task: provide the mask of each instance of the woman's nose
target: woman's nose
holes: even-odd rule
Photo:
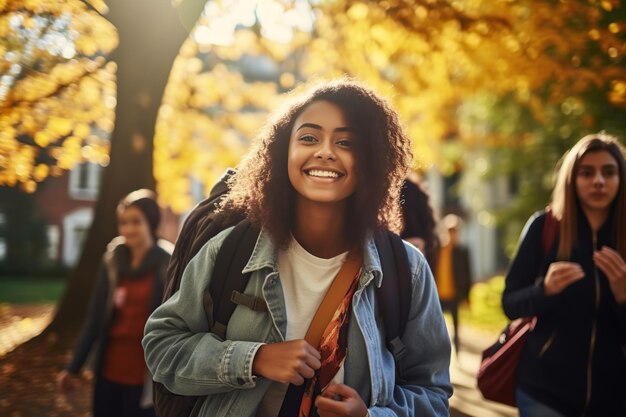
[[[604,184],[605,180],[604,175],[600,172],[601,173],[597,173],[594,177],[594,184],[598,184],[599,185]]]
[[[331,145],[329,144],[321,144],[319,149],[316,152],[314,156],[319,159],[326,160],[334,160],[336,159],[336,155]]]

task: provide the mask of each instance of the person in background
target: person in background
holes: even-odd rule
[[[435,274],[438,293],[442,309],[451,313],[454,333],[454,345],[458,357],[460,344],[459,327],[459,305],[469,302],[469,293],[472,281],[469,249],[459,242],[459,230],[461,226],[461,220],[456,214],[448,214],[441,221],[443,228],[442,244],[438,254],[437,265]]]
[[[229,320],[224,339],[211,330],[212,320],[205,315],[202,293],[210,285],[216,255],[231,228],[210,239],[184,269],[179,291],[161,305],[148,320],[143,341],[147,363],[155,379],[175,394],[205,396],[200,412],[203,417],[242,416],[270,417],[319,416],[448,416],[448,399],[453,391],[449,379],[450,343],[431,272],[423,255],[410,244],[403,245],[408,256],[412,290],[409,317],[402,341],[407,350],[397,364],[386,345],[374,289],[382,284],[381,261],[373,239],[374,230],[400,229],[400,189],[412,156],[410,142],[395,112],[385,100],[357,81],[343,79],[311,85],[273,117],[240,166],[223,204],[222,216],[243,215],[261,231],[246,268],[250,273],[246,295],[262,300],[269,311],[256,311],[239,304]],[[324,325],[324,338],[314,346],[305,340],[307,330],[327,292],[341,271],[347,271],[356,266],[349,278],[350,288],[342,292],[332,320]],[[401,368],[402,378],[395,377]]]
[[[626,261],[626,167],[624,146],[614,136],[598,133],[583,137],[562,157],[549,209],[534,214],[524,227],[516,254],[507,273],[502,300],[504,310],[509,319],[536,316],[537,321],[533,331],[529,333],[520,358],[517,374],[516,402],[521,417],[626,416]],[[558,222],[554,243],[545,257],[542,247],[544,226],[548,215]]]
[[[403,226],[400,236],[405,240],[417,247],[425,256],[432,271],[435,273],[436,259],[440,244],[437,232],[437,220],[432,207],[429,201],[429,196],[423,185],[419,181],[416,175],[409,175],[404,182],[401,191],[401,202]]]
[[[95,383],[93,399],[93,416],[98,417],[131,417],[154,416],[152,405],[152,380],[146,368],[141,343],[144,326],[149,315],[161,302],[167,267],[173,245],[169,242],[157,238],[156,232],[160,222],[160,210],[153,191],[142,189],[130,193],[120,201],[117,207],[118,231],[120,235],[109,244],[102,260],[97,281],[82,330],[74,349],[72,360],[57,376],[57,387],[60,392],[67,393],[73,390],[79,381],[78,375],[91,351],[95,348]]]

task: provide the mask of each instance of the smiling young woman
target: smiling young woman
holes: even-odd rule
[[[517,382],[517,403],[522,417],[583,415],[590,416],[626,415],[626,285],[626,165],[623,147],[615,137],[604,134],[594,134],[583,138],[565,154],[559,169],[549,213],[537,213],[529,220],[506,278],[506,285],[503,295],[503,308],[510,319],[537,315],[537,325],[529,335],[519,363]],[[547,215],[553,216],[560,222],[554,246],[547,257],[542,256],[542,230]]]
[[[403,380],[397,379],[393,354],[385,347],[375,293],[382,280],[381,261],[372,236],[379,229],[400,229],[399,193],[412,157],[410,142],[400,124],[397,114],[382,98],[360,83],[344,79],[310,86],[271,121],[240,166],[216,221],[243,214],[261,231],[246,270],[251,272],[246,292],[265,301],[269,312],[255,312],[239,305],[231,317],[224,340],[211,333],[200,296],[210,281],[216,254],[229,230],[222,232],[210,240],[184,270],[179,293],[168,300],[149,318],[143,343],[148,364],[156,380],[176,394],[205,395],[201,416],[341,416],[363,417],[367,415],[428,416],[447,416],[451,387],[449,377],[450,344],[430,270],[423,256],[410,244],[405,245],[412,277],[411,307],[405,333],[402,338],[407,350],[398,366],[403,369]],[[317,347],[307,342],[304,335],[324,298],[346,265],[356,264],[351,284],[325,330],[326,337]],[[293,386],[305,386],[298,396]]]

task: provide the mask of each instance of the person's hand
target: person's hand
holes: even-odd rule
[[[365,417],[369,411],[363,400],[354,389],[344,384],[334,384],[327,387],[316,399],[315,404],[320,417]]]
[[[546,295],[555,295],[560,293],[568,286],[584,277],[584,272],[581,266],[577,263],[560,261],[550,264],[549,268],[544,280],[544,291]]]
[[[621,304],[626,303],[626,264],[620,254],[613,249],[606,246],[604,246],[599,250],[594,251],[593,259],[598,267],[606,276],[609,282],[611,290],[616,298],[617,302]]]
[[[253,360],[252,371],[254,375],[261,376],[277,382],[301,385],[305,379],[309,379],[313,377],[316,370],[321,367],[321,357],[319,352],[304,340],[294,340],[290,341],[262,345],[258,350]]]
[[[57,374],[56,381],[56,387],[58,391],[64,394],[71,393],[75,389],[78,382],[79,377],[71,373],[66,370],[63,370]]]

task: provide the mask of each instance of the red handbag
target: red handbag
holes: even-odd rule
[[[528,334],[534,327],[536,322],[536,317],[517,319],[508,324],[500,335],[498,341],[483,351],[481,363],[477,376],[477,386],[485,399],[509,405],[515,406],[516,373],[520,356]]]

